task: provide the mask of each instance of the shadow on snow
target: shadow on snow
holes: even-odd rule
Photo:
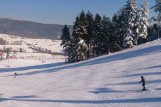
[[[40,102],[44,103],[42,102],[49,103],[66,103],[81,104],[103,104],[118,103],[161,103],[160,101],[161,97],[145,98],[128,99],[123,99],[107,100],[51,100],[43,99],[45,100],[41,99],[26,99],[22,97],[24,99],[16,98],[0,98],[0,102],[5,101],[17,101],[32,102]]]
[[[123,91],[118,91],[107,88],[97,88],[93,91],[88,91],[88,92],[96,94],[106,93],[117,92],[121,92]]]
[[[65,65],[65,64],[61,62],[62,63],[56,63],[48,64],[33,66],[24,67],[16,68],[0,68],[0,72],[6,72],[19,71],[33,69],[40,69],[39,71],[35,71],[21,74],[24,75],[31,75],[39,73],[47,73],[54,72],[64,69],[69,69],[79,67],[92,65],[104,63],[118,60],[123,60],[136,57],[144,55],[147,55],[151,53],[157,52],[161,52],[161,46],[157,45],[155,46],[154,46],[142,49],[135,50],[127,52],[121,53],[117,53],[114,55],[108,56],[110,55],[106,56],[100,57],[89,60],[84,61],[76,63],[68,64]],[[47,68],[47,70],[40,70],[44,68]]]
[[[132,85],[140,83],[138,82],[140,81],[136,82],[131,82],[127,81],[129,82],[123,82],[112,84],[115,85]],[[151,80],[147,81],[147,84],[160,83],[161,83],[161,79],[159,80]]]

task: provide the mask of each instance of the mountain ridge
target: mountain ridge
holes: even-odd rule
[[[65,25],[57,24],[46,24],[38,22],[22,20],[16,19],[4,18],[0,18],[0,33],[2,34],[6,34],[11,35],[24,37],[37,38],[53,39],[55,40],[60,38],[61,32],[64,26]],[[68,26],[70,29],[70,30],[72,29],[72,25],[68,25]]]

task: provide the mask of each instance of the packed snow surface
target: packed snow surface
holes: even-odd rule
[[[2,107],[161,107],[161,61],[161,40],[150,42],[130,49],[124,50],[120,52],[114,53],[85,61],[69,64],[65,64],[63,59],[56,59],[51,61],[42,62],[38,60],[24,59],[14,59],[4,60],[0,61],[0,105]],[[147,82],[146,88],[149,90],[143,92],[141,83],[139,83],[141,79],[140,76],[144,76],[146,78]],[[15,71],[18,74],[16,78],[14,78]]]

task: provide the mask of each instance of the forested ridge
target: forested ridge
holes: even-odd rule
[[[45,24],[29,21],[16,20],[4,18],[0,18],[0,34],[5,34],[19,36],[24,37],[37,38],[54,39],[59,39],[60,35],[61,35],[61,31],[64,26],[65,25],[55,24]],[[73,26],[69,25],[71,26],[67,26],[71,28]]]

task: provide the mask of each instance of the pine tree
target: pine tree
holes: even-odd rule
[[[72,51],[70,57],[69,55],[70,62],[77,62],[82,60],[87,59],[87,46],[85,42],[87,32],[86,27],[85,20],[86,22],[86,17],[84,11],[83,11],[79,14],[80,15],[76,17],[76,21],[74,23],[72,37]]]
[[[141,8],[142,9],[138,10],[138,14],[137,19],[138,19],[137,32],[137,44],[140,44],[145,42],[147,38],[148,34],[148,30],[147,32],[148,28],[148,9],[147,8],[148,4],[145,0],[142,6],[141,4]]]
[[[124,48],[128,48],[133,47],[136,43],[137,40],[136,35],[136,21],[137,11],[137,7],[136,0],[128,0],[127,3],[127,5],[125,5],[125,12],[124,10],[127,22],[125,24],[125,31],[124,38],[123,43],[124,41],[123,46]]]
[[[71,40],[69,28],[67,26],[66,24],[62,30],[61,41],[62,39],[61,47],[62,45],[65,52],[66,56],[69,56],[71,51]],[[69,58],[65,60],[67,61],[68,63]]]
[[[86,25],[86,30],[87,30],[85,42],[86,42],[88,48],[87,55],[87,59],[89,59],[91,55],[92,48],[92,44],[93,30],[93,25],[94,21],[92,13],[89,11],[88,11],[86,15],[86,23],[85,21]]]
[[[87,46],[83,39],[81,38],[79,38],[79,42],[73,47],[76,49],[76,54],[77,54],[76,58],[76,62],[85,60],[87,58],[86,54],[87,56],[86,52],[87,54]]]
[[[79,17],[77,16],[73,26],[73,30],[71,40],[71,54],[69,56],[69,60],[70,64],[72,62],[77,62],[78,58],[77,60],[77,57],[76,45],[79,41],[79,37],[77,31],[78,33],[78,29],[77,29],[79,25]]]
[[[84,41],[86,38],[87,31],[86,26],[86,16],[84,11],[82,9],[82,11],[79,15],[79,22],[78,20],[79,25],[77,27],[77,32],[80,38],[82,38]]]
[[[71,40],[70,36],[70,32],[68,27],[67,26],[66,24],[62,30],[61,41],[62,39],[61,47],[62,45],[64,49],[65,48],[68,47],[69,43],[70,39]]]
[[[154,12],[158,13],[158,17],[157,18],[159,24],[161,20],[161,1],[159,0],[155,0],[156,2],[154,6],[150,8],[155,10],[154,11]]]
[[[158,28],[158,39],[160,36],[160,30],[159,30],[161,19],[161,1],[159,0],[154,0],[156,1],[155,5],[150,9],[154,9],[154,12],[158,13],[158,15],[156,19],[158,22],[157,26]]]
[[[112,24],[111,21],[109,17],[103,16],[103,17],[101,21],[102,32],[101,30],[102,34],[101,35],[100,41],[101,51],[100,49],[101,53],[101,54],[105,54],[109,53],[109,45],[110,41],[111,29]]]
[[[115,13],[112,19],[112,26],[111,30],[112,34],[110,37],[110,42],[111,40],[110,47],[111,52],[115,52],[121,50],[123,47],[123,41],[124,31],[123,33],[124,29],[124,21],[125,23],[123,11],[121,8],[116,15]]]
[[[157,39],[158,37],[158,28],[157,24],[155,24],[153,25],[148,27],[148,38],[147,36],[148,40],[148,41],[152,41]]]
[[[93,47],[93,55],[96,56],[94,55],[98,56],[102,55],[101,54],[100,50],[101,52],[100,48],[101,50],[101,42],[100,42],[102,37],[101,32],[102,34],[101,21],[102,19],[100,15],[98,14],[96,14],[95,17],[94,22],[94,26],[93,35],[94,35],[92,39],[93,39],[92,43]]]
[[[79,42],[75,45],[77,48],[76,50],[78,58],[77,56],[77,59],[79,61],[83,61],[81,60],[87,59],[87,46],[85,42],[89,41],[86,39],[88,39],[87,36],[87,29],[86,16],[85,11],[84,13],[83,9],[79,16],[79,20],[78,23],[79,23],[77,27],[77,34],[79,38]]]

